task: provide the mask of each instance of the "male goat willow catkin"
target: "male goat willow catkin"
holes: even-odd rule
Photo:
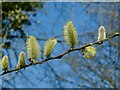
[[[28,57],[32,63],[35,63],[36,61],[40,56],[41,52],[40,51],[40,47],[39,43],[35,37],[31,35],[27,37],[26,44],[27,49]]]
[[[94,58],[96,55],[96,49],[92,46],[88,46],[84,48],[86,49],[83,50],[84,57],[90,59],[90,58]]]
[[[51,53],[56,45],[57,43],[57,39],[55,38],[51,38],[49,39],[48,39],[44,45],[44,54],[47,58],[50,57]]]
[[[98,41],[100,41],[106,38],[106,32],[104,26],[100,26],[99,30],[98,31]],[[102,42],[98,43],[101,44],[102,44]]]
[[[22,52],[24,51],[20,52],[18,62],[17,68],[25,67],[26,65],[26,57],[24,52]]]
[[[71,49],[74,49],[75,46],[78,42],[78,35],[76,30],[72,22],[73,21],[69,21],[67,22],[69,23],[65,24],[64,29],[64,36],[66,43],[66,44],[71,46]]]
[[[8,69],[8,56],[4,55],[6,56],[3,56],[1,63],[2,67],[2,70],[7,71]]]

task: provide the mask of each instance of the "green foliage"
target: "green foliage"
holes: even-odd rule
[[[3,38],[9,38],[10,31],[12,28],[15,32],[16,30],[20,31],[21,35],[25,36],[24,35],[24,31],[22,29],[22,24],[26,24],[30,25],[30,22],[28,18],[29,18],[29,15],[25,14],[28,12],[33,12],[35,15],[36,9],[37,8],[41,8],[43,7],[43,3],[33,2],[2,2],[2,19],[5,20],[9,21],[8,25],[5,24],[7,23],[2,23],[2,30],[3,30],[2,34]],[[8,28],[9,26],[9,30],[7,30]]]

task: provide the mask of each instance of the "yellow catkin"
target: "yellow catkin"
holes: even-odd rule
[[[20,68],[21,67],[25,67],[26,65],[26,57],[24,52],[22,52],[24,51],[20,52],[19,56],[18,63],[17,67]]]
[[[29,36],[28,37],[26,41],[26,44],[28,56],[28,58],[30,58],[34,61],[32,62],[36,62],[36,61],[40,56],[41,52],[40,51],[40,47],[39,43],[35,37],[31,35]]]
[[[57,43],[57,39],[55,38],[51,38],[47,40],[44,45],[44,54],[47,58],[50,57],[51,53],[56,45]]]
[[[8,69],[8,56],[4,55],[6,56],[3,56],[1,64],[2,64],[2,70],[7,71]]]
[[[100,41],[106,38],[106,32],[104,26],[100,26],[98,32],[98,41]]]
[[[78,35],[76,30],[72,22],[73,21],[68,21],[68,22],[64,27],[64,38],[66,42],[66,44],[71,46],[72,50],[78,42]]]
[[[96,55],[96,50],[93,46],[90,46],[86,47],[83,51],[84,57],[90,59],[90,58],[94,58]]]

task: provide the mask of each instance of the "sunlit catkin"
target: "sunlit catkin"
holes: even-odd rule
[[[100,26],[99,30],[98,31],[98,41],[100,41],[106,38],[106,32],[104,26]],[[102,43],[101,41],[100,44]]]
[[[96,49],[92,46],[87,46],[83,51],[84,57],[90,59],[90,58],[94,58],[96,55]]]
[[[78,42],[78,35],[76,30],[72,22],[73,21],[67,21],[69,22],[65,25],[64,26],[64,38],[66,42],[66,44],[71,46],[71,49],[73,49]]]
[[[17,67],[19,68],[27,66],[26,65],[26,57],[24,52],[22,52],[24,51],[20,52],[19,56],[18,63]]]
[[[35,37],[31,35],[27,37],[26,44],[28,56],[28,58],[32,60],[33,63],[37,62],[36,61],[40,56],[41,52],[40,51],[40,47],[39,43]]]
[[[8,56],[4,55],[6,56],[3,56],[1,64],[2,64],[2,70],[7,71],[8,69]]]
[[[55,38],[51,38],[47,40],[44,45],[44,54],[47,58],[50,57],[51,53],[56,45],[57,43],[57,39]]]

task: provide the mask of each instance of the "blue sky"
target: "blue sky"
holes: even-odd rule
[[[75,27],[79,35],[89,32],[95,33],[89,37],[86,35],[83,37],[79,37],[79,42],[88,43],[88,42],[92,42],[97,40],[97,34],[99,26],[101,25],[105,26],[106,30],[110,26],[107,26],[105,17],[96,14],[88,14],[86,8],[83,6],[89,3],[71,3],[55,2],[57,3],[51,2],[46,2],[43,9],[38,9],[36,13],[36,17],[31,14],[29,20],[30,20],[32,24],[31,26],[23,25],[23,30],[25,31],[26,35],[33,35],[38,38],[48,38],[55,37],[55,36],[63,34],[63,30],[64,24],[68,22],[70,20],[72,20]],[[75,72],[69,64],[69,61],[66,61],[64,58],[60,60],[50,61],[41,65],[31,66],[33,67],[26,68],[26,70],[21,70],[21,73],[16,74],[14,73],[6,75],[3,77],[5,78],[9,77],[13,75],[15,78],[10,81],[14,86],[15,83],[15,87],[39,87],[43,88],[46,87],[50,88],[54,87],[69,87],[73,88],[75,87],[79,87],[78,85],[85,87],[84,86],[92,87],[92,84],[88,81],[82,80],[80,76]],[[102,87],[110,87],[109,82],[106,81],[106,85],[105,82],[101,83],[98,83],[101,81],[99,77],[94,72],[90,72],[85,66],[80,66],[78,67],[79,69],[77,70],[82,70],[78,73],[82,76],[83,76],[88,79],[93,80],[91,81],[99,84],[96,87],[104,86]],[[97,60],[97,58],[91,61],[83,58],[81,52],[79,56],[79,52],[75,52],[75,55],[78,54],[78,57],[74,56],[74,53],[70,54],[71,58],[67,58],[73,60],[77,58],[79,60],[80,64],[81,65],[85,63],[96,65],[97,65],[95,60]],[[12,42],[13,46],[11,46],[17,50],[17,55],[19,55],[19,52],[23,50],[24,51],[26,51],[25,43],[23,40],[19,39],[14,39]],[[62,45],[58,43],[53,52],[52,55],[53,56],[60,54],[69,49],[70,47],[65,44],[65,43]],[[8,51],[11,55],[11,59],[10,60],[12,65],[12,69],[17,63],[16,58],[13,51],[12,50],[8,50]],[[64,81],[60,81],[56,80],[56,75],[53,73],[56,73],[64,78],[69,81],[74,82],[72,83],[68,83]],[[89,9],[88,7],[88,11],[94,10],[94,9],[98,10],[101,8],[95,3],[91,3],[91,5]],[[45,41],[39,41],[42,51]],[[106,64],[103,57],[99,62]],[[3,86],[8,84],[8,87],[12,87],[12,85],[3,82]],[[105,3],[101,3],[101,7],[105,5],[108,5],[108,7],[111,7],[107,4]],[[65,38],[61,37],[57,39],[59,40],[63,40]],[[104,53],[108,53],[109,54],[110,53],[105,50],[103,50]],[[97,48],[102,51],[101,46]],[[79,45],[75,46],[79,48]],[[101,54],[97,54],[98,57]],[[108,44],[107,42],[104,46]],[[5,50],[5,54],[7,54],[6,52]],[[62,48],[64,47],[65,49]]]

